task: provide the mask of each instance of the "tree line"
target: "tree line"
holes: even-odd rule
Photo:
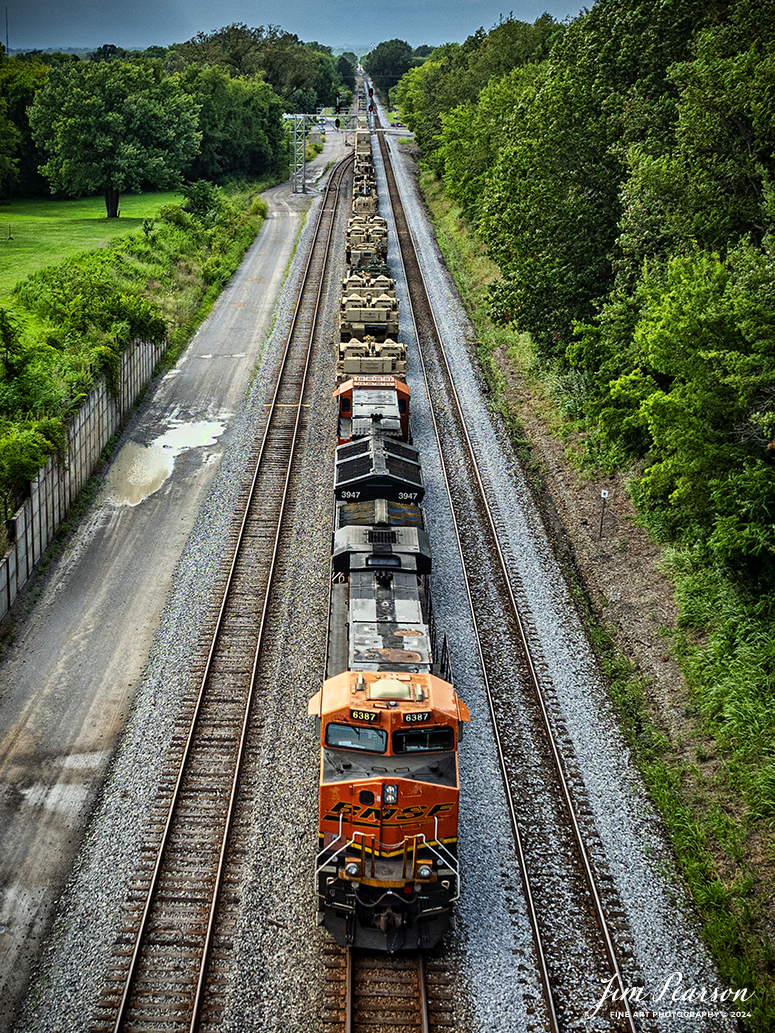
[[[635,499],[655,531],[664,537],[691,541],[747,584],[772,589],[775,580],[775,183],[775,2],[746,0],[607,0],[564,27],[546,15],[531,25],[509,19],[460,43],[438,47],[420,66],[408,70],[390,94],[422,147],[423,157],[482,237],[502,276],[491,289],[492,316],[531,334],[541,360],[564,385],[567,410],[588,422],[588,447],[603,469],[630,469]]]
[[[120,193],[148,188],[167,189],[185,180],[222,183],[231,178],[259,178],[274,175],[287,165],[287,146],[282,117],[284,112],[313,112],[354,88],[357,55],[348,54],[335,58],[330,48],[317,43],[307,43],[275,26],[253,28],[237,23],[167,48],[153,47],[141,52],[129,52],[108,44],[98,48],[85,62],[72,55],[35,52],[0,59],[0,197],[38,197],[50,192],[65,196],[104,192],[108,217],[118,216]]]
[[[564,26],[545,16],[531,25],[508,19],[488,31],[436,48],[420,66],[409,68],[390,94],[421,147],[426,179],[433,175],[499,271],[486,296],[495,330],[482,324],[482,349],[515,345],[562,409],[566,439],[596,475],[622,472],[643,523],[664,544],[663,565],[672,576],[679,615],[666,645],[684,673],[689,698],[680,689],[683,722],[678,741],[667,729],[658,695],[612,648],[600,647],[623,729],[659,810],[704,922],[703,929],[727,984],[755,989],[745,1029],[758,1033],[773,1029],[772,865],[775,812],[775,647],[775,175],[775,1],[769,0],[599,0],[590,11]]]

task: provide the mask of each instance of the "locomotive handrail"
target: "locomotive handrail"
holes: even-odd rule
[[[415,841],[422,840],[423,845],[435,856],[440,864],[449,868],[452,872],[456,886],[454,895],[450,899],[450,903],[459,899],[461,890],[461,881],[457,859],[438,837],[438,816],[434,816],[434,841],[429,843],[424,833],[419,833],[412,837]],[[315,870],[313,880],[316,893],[321,896],[318,887],[318,877],[325,867],[333,862],[349,847],[356,848],[356,840],[359,836],[363,840],[367,833],[360,831],[355,831],[351,840],[346,840],[342,846],[318,865]],[[342,837],[343,821],[344,814],[340,814],[339,831],[336,837],[329,846],[318,852],[316,861],[320,861],[323,854],[327,852]],[[403,842],[407,842],[406,836]]]
[[[316,893],[320,896],[317,886],[318,877],[326,865],[335,860],[349,845],[345,838],[345,842],[343,846],[323,862],[319,864],[314,873],[313,882]],[[322,855],[335,843],[342,837],[343,819],[344,815],[340,813],[339,830],[337,837],[328,847],[324,847],[317,855],[316,861],[319,861]]]

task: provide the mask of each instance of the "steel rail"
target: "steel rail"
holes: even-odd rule
[[[233,583],[240,551],[265,454],[268,437],[278,405],[278,398],[301,308],[303,290],[299,290],[283,353],[258,455],[255,461],[253,473],[208,653],[168,809],[134,946],[125,978],[125,985],[114,1026],[114,1033],[119,1033],[125,1020],[152,904],[155,896],[187,765],[212,668],[216,647],[223,629],[225,611]],[[299,388],[299,398],[288,467],[262,613],[259,636],[255,651],[249,691],[241,730],[239,750],[216,880],[196,990],[190,1026],[192,1033],[196,1028],[217,900],[222,878],[224,858],[234,807],[234,796],[243,754],[257,666],[274,568],[279,544],[279,536],[287,495],[315,326],[314,320],[306,355],[304,377]],[[302,275],[303,284],[308,278],[326,206],[353,157],[348,155],[335,168],[327,187]],[[333,217],[325,246],[328,251],[334,221]],[[317,296],[319,303],[323,279],[321,275]]]
[[[523,884],[526,906],[535,945],[540,977],[551,1033],[559,1033],[560,1029],[551,988],[551,982],[531,886],[529,879],[523,841],[518,825],[515,805],[508,776],[508,772],[495,710],[493,695],[487,671],[468,571],[463,549],[458,519],[452,499],[452,490],[447,466],[441,446],[441,435],[434,407],[429,404],[429,411],[435,439],[438,445],[441,462],[441,471],[446,493],[450,503],[450,511],[464,579],[467,598],[493,730],[495,744],[502,776],[508,810]],[[430,399],[429,378],[423,348],[417,347],[424,382]],[[409,311],[416,341],[421,340],[415,318],[414,305],[410,304]],[[404,264],[403,250],[400,246],[399,256],[405,279],[408,285]]]
[[[250,690],[246,702],[228,810],[205,940],[190,1029],[190,1033],[194,1033],[197,1023],[223,874],[236,801],[238,781],[240,775],[255,687],[256,676],[263,644],[273,580],[279,550],[281,533],[288,497],[302,413],[302,406],[309,370],[325,275],[319,276],[312,323],[310,329],[288,463],[277,521],[277,526],[269,568],[269,578],[262,608],[251,676]],[[330,178],[316,228],[315,239],[310,247],[304,273],[305,284],[312,259],[312,252],[322,220],[326,204],[334,191],[338,189],[349,161],[349,157],[337,165],[338,176],[334,187],[334,175]],[[324,250],[329,254],[336,217],[336,204],[331,218]],[[303,287],[294,312],[289,338],[294,335]]]
[[[449,384],[449,394],[453,401],[461,427],[505,583],[522,644],[534,692],[547,738],[566,810],[569,816],[576,844],[610,967],[622,994],[622,1003],[630,1030],[637,1033],[637,1028],[625,991],[625,986],[588,853],[586,849],[538,675],[533,659],[524,622],[514,591],[508,566],[500,544],[498,530],[481,475],[473,443],[469,433],[462,405],[454,382],[441,335],[424,281],[413,233],[406,219],[393,172],[387,142],[380,136],[380,144],[389,184],[392,177],[391,202],[405,223],[405,243],[419,271],[419,281]],[[516,813],[506,777],[507,768],[495,714],[493,697],[485,669],[481,643],[477,629],[477,646],[482,666],[501,768],[513,826],[516,832]],[[473,599],[459,535],[459,528],[450,492],[450,503],[474,626],[477,628]],[[523,876],[534,935],[538,934],[537,918],[528,886],[527,871],[525,867]],[[451,491],[433,407],[429,406],[437,438],[446,488]],[[539,934],[536,944],[540,968],[548,975]],[[524,856],[518,831],[515,838],[521,866]],[[559,1031],[553,1001],[550,1006],[550,1020]],[[422,349],[417,348],[421,358],[424,377],[428,383]],[[545,988],[550,996],[548,981]],[[408,277],[406,283],[412,293]],[[413,301],[412,318],[414,323]]]
[[[354,964],[352,947],[346,948],[345,994],[345,1033],[354,1033]]]
[[[426,976],[424,956],[420,950],[418,961],[418,970],[420,1005],[421,1033],[430,1033],[430,1024]]]

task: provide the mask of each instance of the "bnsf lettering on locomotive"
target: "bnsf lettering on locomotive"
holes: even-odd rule
[[[454,802],[439,803],[431,805],[412,805],[401,808],[393,807],[382,808],[371,806],[362,807],[340,801],[333,805],[329,811],[322,816],[322,820],[339,821],[342,816],[356,823],[367,822],[377,823],[377,822],[401,824],[412,823],[435,817],[442,817],[453,811],[455,806]]]

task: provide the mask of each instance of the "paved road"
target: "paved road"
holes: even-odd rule
[[[50,928],[52,911],[74,862],[86,824],[145,666],[174,569],[214,476],[233,415],[239,408],[265,342],[284,274],[311,195],[292,195],[287,184],[265,194],[271,212],[241,267],[175,368],[156,384],[128,428],[94,504],[61,559],[53,564],[28,615],[18,619],[15,642],[5,650],[0,670],[0,1028],[9,1031]],[[344,149],[338,133],[307,172],[313,181]]]

